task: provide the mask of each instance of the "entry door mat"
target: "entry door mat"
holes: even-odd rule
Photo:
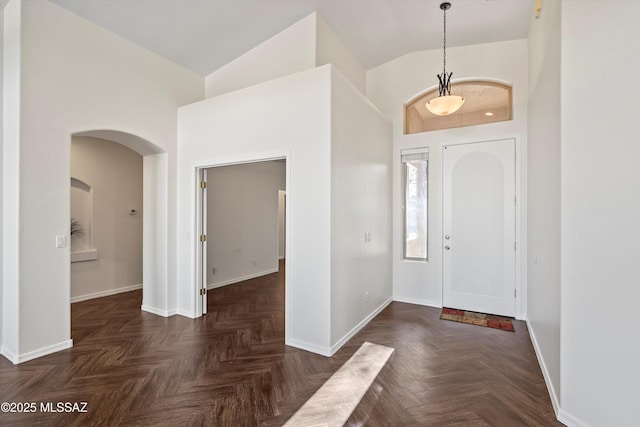
[[[515,332],[512,318],[474,312],[450,308],[442,308],[442,312],[440,319],[453,321],[498,329]]]

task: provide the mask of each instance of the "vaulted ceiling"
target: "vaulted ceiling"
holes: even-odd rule
[[[413,51],[441,48],[442,44],[442,12],[439,8],[440,0],[50,0],[78,15],[147,49],[203,75],[207,75],[315,10],[328,23],[364,66],[368,69]],[[533,13],[535,0],[450,0],[453,6],[447,13],[447,46],[459,46],[526,38]]]

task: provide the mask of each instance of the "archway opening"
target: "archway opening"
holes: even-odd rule
[[[110,130],[91,130],[72,134],[71,139],[84,139],[88,141],[104,142],[103,147],[111,146],[110,151],[120,153],[122,165],[113,166],[112,177],[124,170],[124,163],[137,162],[138,171],[133,174],[139,174],[133,178],[129,171],[126,177],[118,177],[116,188],[110,188],[111,196],[119,200],[117,210],[110,214],[106,213],[107,221],[112,222],[112,240],[127,240],[129,233],[139,233],[138,252],[142,261],[138,265],[138,284],[124,283],[106,291],[85,292],[87,299],[108,295],[142,287],[142,310],[165,316],[168,315],[167,304],[168,294],[167,284],[168,216],[167,187],[168,178],[167,155],[160,147],[141,137],[125,132]],[[91,234],[91,244],[96,253],[87,256],[97,256],[96,262],[100,262],[100,249],[96,243],[96,236],[93,231],[84,229]],[[92,190],[92,182],[84,182],[85,186]],[[77,183],[79,178],[72,173],[71,177]],[[88,207],[89,213],[93,207]]]

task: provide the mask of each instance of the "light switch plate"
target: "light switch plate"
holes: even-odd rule
[[[56,236],[56,248],[62,248],[66,247],[66,236],[64,235],[58,235],[60,236]]]

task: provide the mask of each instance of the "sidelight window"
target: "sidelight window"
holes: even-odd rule
[[[403,220],[404,224],[403,241],[403,259],[424,261],[428,259],[427,241],[428,231],[428,149],[424,148],[415,150],[402,150],[401,155],[403,190]]]

